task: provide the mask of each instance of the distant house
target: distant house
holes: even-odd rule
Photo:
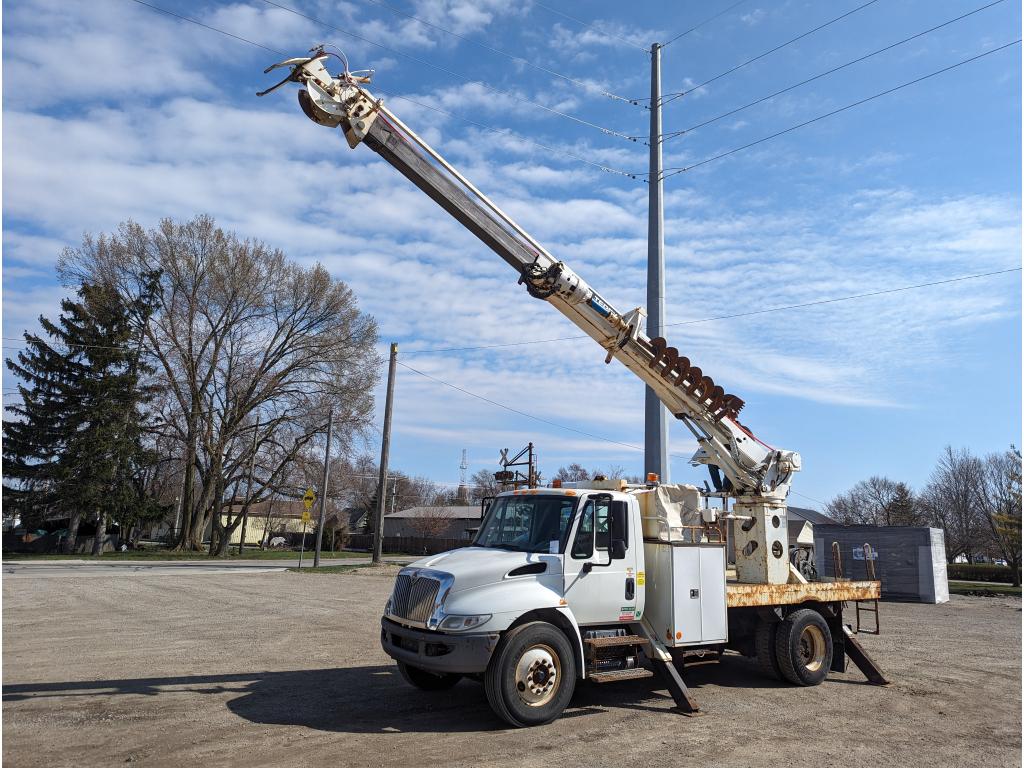
[[[470,539],[480,527],[482,515],[480,505],[466,505],[464,506],[420,506],[397,511],[384,516],[384,537],[414,537],[460,539]]]
[[[367,510],[360,508],[355,508],[351,507],[346,509],[344,513],[347,517],[348,521],[348,528],[351,533],[363,533],[368,521],[368,514]]]
[[[272,499],[250,505],[245,526],[245,546],[261,546],[274,537],[283,537],[291,543],[297,544],[303,530],[302,515],[305,509],[304,502],[300,500]],[[311,512],[311,521],[305,525],[306,534],[315,534],[319,511],[315,504]],[[227,525],[229,519],[233,521],[242,510],[242,504],[237,504],[230,507],[230,512],[222,515],[222,524]],[[325,520],[325,530],[329,533],[331,528],[341,525],[337,514],[328,514]],[[236,545],[241,541],[242,527],[241,522],[231,534],[230,545]],[[311,539],[307,538],[306,545],[310,545]]]

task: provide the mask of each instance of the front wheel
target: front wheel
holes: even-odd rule
[[[780,670],[784,678],[794,684],[804,686],[818,685],[825,679],[831,666],[833,649],[831,634],[827,623],[818,612],[808,609],[796,610],[779,624],[776,636],[776,653]]]
[[[400,662],[398,662],[399,671],[404,679],[410,684],[422,690],[433,691],[446,690],[454,686],[461,678],[460,674],[433,673],[423,669]]]
[[[557,718],[568,704],[574,691],[577,675],[575,658],[566,636],[556,627],[545,622],[533,622],[514,628],[503,637],[492,657],[484,677],[485,688],[488,700],[495,713],[511,725],[521,727],[545,724]]]

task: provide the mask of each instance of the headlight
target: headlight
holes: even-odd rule
[[[482,625],[491,618],[491,614],[481,614],[479,615],[448,615],[441,623],[439,629],[450,631],[462,631]]]

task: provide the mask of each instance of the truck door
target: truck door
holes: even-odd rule
[[[637,584],[637,551],[642,545],[641,532],[630,530],[629,500],[612,500],[608,494],[593,494],[581,503],[564,555],[564,596],[579,624],[603,624],[634,621],[642,607],[638,600],[641,591]],[[611,559],[612,551],[609,540],[609,515],[613,516],[614,538],[623,540],[625,547],[625,559]]]

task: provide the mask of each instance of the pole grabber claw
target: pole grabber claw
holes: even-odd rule
[[[288,76],[273,86],[255,95],[262,96],[269,94],[289,82],[295,82],[305,86],[298,93],[299,104],[305,114],[315,123],[329,127],[342,127],[350,147],[354,148],[364,137],[377,116],[381,104],[360,86],[370,81],[373,70],[350,71],[344,55],[325,51],[321,45],[311,51],[309,56],[293,58],[271,65],[265,69],[265,74],[277,68],[290,67],[291,71]],[[333,77],[323,64],[330,55],[339,58],[344,66],[343,73]]]

